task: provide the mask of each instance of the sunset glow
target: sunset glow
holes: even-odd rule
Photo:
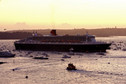
[[[113,26],[121,27],[125,28],[126,26],[125,21],[126,23],[126,4],[125,6],[126,1],[124,0],[1,0],[0,3],[0,27],[4,28],[13,29],[27,29],[34,28],[32,29],[42,28],[40,29],[47,28],[53,28],[51,27],[58,28],[98,28],[115,27]],[[18,24],[22,25],[21,27],[17,27],[19,26]]]

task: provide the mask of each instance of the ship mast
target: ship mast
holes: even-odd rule
[[[88,35],[89,35],[87,31],[86,33],[86,42],[88,42]]]

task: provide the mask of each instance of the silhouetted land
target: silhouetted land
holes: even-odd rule
[[[26,32],[0,32],[0,39],[21,39],[25,38],[32,35],[30,34],[32,33]]]
[[[68,29],[70,30],[57,29],[57,34],[59,35],[63,35],[67,34],[72,35],[78,35],[76,34],[81,35],[87,34],[85,33],[87,32],[92,35],[95,35],[97,37],[101,37],[116,36],[126,36],[126,29],[124,28],[111,28],[97,29],[87,29],[81,28],[83,29]],[[42,30],[21,30],[17,31],[19,30],[15,31],[12,31],[0,32],[0,39],[22,39],[33,35],[31,34],[34,32],[36,32],[41,35],[45,35],[50,34],[51,29],[44,29]]]

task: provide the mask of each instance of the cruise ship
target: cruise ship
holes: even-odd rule
[[[56,34],[56,30],[51,30],[50,35],[42,35],[42,36],[35,34],[37,33],[33,34],[33,36],[23,39],[14,42],[15,48],[17,50],[25,50],[40,51],[51,51],[66,52],[106,52],[107,49],[111,49],[110,48],[111,43],[102,42],[98,42],[95,40],[95,36],[93,35],[89,35],[88,33],[84,35],[58,35]]]

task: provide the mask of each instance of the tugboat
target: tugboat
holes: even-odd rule
[[[70,52],[71,48],[72,50],[72,52],[106,52],[107,49],[111,49],[110,48],[111,43],[102,42],[98,42],[95,40],[95,36],[93,35],[89,35],[88,33],[85,35],[58,35],[56,34],[56,30],[52,30],[50,33],[50,35],[44,35],[40,36],[36,34],[35,34],[31,37],[25,38],[27,39],[22,39],[18,41],[15,41],[14,43],[16,50],[26,50],[41,51],[49,51]]]
[[[75,66],[71,63],[69,63],[67,69],[68,70],[77,70]]]

